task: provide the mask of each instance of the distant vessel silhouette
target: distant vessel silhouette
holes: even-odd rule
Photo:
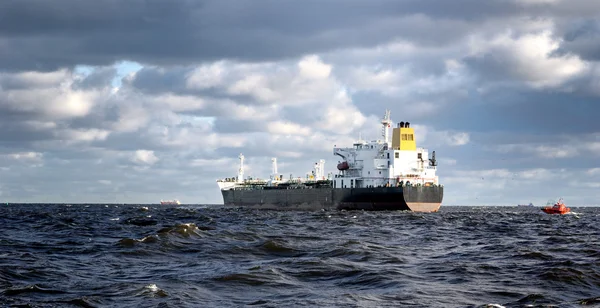
[[[518,204],[519,207],[532,207],[534,206],[530,201],[530,203],[526,205],[524,204]]]
[[[175,199],[176,200],[161,200],[160,203],[162,205],[179,205],[181,204],[179,200]]]

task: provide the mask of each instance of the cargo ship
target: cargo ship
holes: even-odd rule
[[[519,204],[516,206],[521,207],[534,207],[533,203],[530,202],[529,204]]]
[[[176,200],[161,200],[160,203],[162,205],[179,205],[181,204],[179,200],[175,199]]]
[[[217,180],[225,206],[248,207],[262,209],[289,210],[401,210],[419,212],[437,212],[441,206],[444,188],[436,174],[437,164],[434,150],[430,158],[428,149],[417,147],[415,132],[408,121],[399,122],[392,130],[391,140],[388,132],[391,126],[390,111],[386,111],[381,121],[382,129],[382,139],[373,140],[369,142],[359,139],[350,147],[333,147],[333,155],[341,158],[337,165],[337,172],[325,175],[324,160],[315,163],[312,171],[303,177],[295,177],[291,175],[286,179],[277,170],[277,158],[272,158],[272,173],[269,179],[244,178],[244,154],[239,155],[240,164],[237,177],[226,178]]]

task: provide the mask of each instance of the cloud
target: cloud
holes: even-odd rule
[[[221,61],[207,65],[203,65],[196,68],[190,72],[185,76],[186,82],[186,87],[192,89],[199,89],[201,90],[223,85],[223,80],[227,71],[225,67],[225,63]]]
[[[447,130],[442,131],[423,125],[414,125],[410,125],[415,129],[415,133],[417,142],[425,142],[429,144],[437,145],[458,146],[464,146],[470,142],[470,136],[468,132],[446,131]]]
[[[42,160],[43,156],[43,153],[31,152],[23,152],[19,153],[5,154],[5,157],[15,160],[24,161],[38,161]]]
[[[563,159],[579,157],[584,158],[596,157],[600,155],[600,142],[594,141],[595,135],[584,135],[577,138],[566,136],[559,137],[554,140],[545,142],[539,142],[507,143],[487,147],[490,150],[505,154],[516,153],[531,155],[538,158],[547,159]]]
[[[353,47],[370,47],[385,43],[394,38],[401,38],[421,44],[437,46],[458,41],[485,19],[501,19],[509,16],[526,14],[552,16],[554,11],[546,12],[539,10],[539,5],[515,5],[511,1],[491,0],[484,4],[475,0],[462,0],[452,3],[410,0],[406,1],[375,0],[367,2],[351,0],[341,7],[337,1],[305,1],[301,3],[257,1],[250,4],[241,0],[226,4],[220,1],[190,2],[178,2],[167,5],[156,2],[133,1],[117,5],[109,0],[75,4],[66,0],[58,0],[48,4],[30,0],[5,3],[0,18],[0,28],[4,35],[0,45],[0,66],[8,69],[53,71],[60,67],[72,67],[79,64],[106,66],[123,59],[136,59],[139,63],[159,65],[239,59],[243,61],[274,61]],[[570,10],[575,13],[585,12],[586,6]]]
[[[297,124],[287,122],[272,122],[268,124],[268,132],[275,134],[294,135],[296,134],[301,135],[305,135],[305,136],[310,134],[310,129],[307,127],[303,127]]]
[[[138,164],[147,165],[152,165],[158,162],[159,158],[155,155],[153,151],[145,150],[138,150],[133,154],[132,161]]]
[[[87,116],[97,100],[101,97],[102,93],[92,89],[85,91],[75,89],[73,85],[79,77],[69,72],[61,71],[47,73],[31,72],[24,72],[13,75],[5,74],[1,77],[2,88],[0,88],[0,110],[13,113],[26,115],[31,114],[38,115],[47,119],[62,119]]]
[[[516,81],[515,79],[526,82],[529,86],[537,88],[544,87],[555,87],[563,84],[570,79],[585,73],[588,68],[585,62],[575,55],[566,54],[560,56],[554,55],[561,43],[553,37],[551,31],[547,30],[539,33],[532,33],[515,37],[509,30],[506,34],[501,34],[490,40],[486,38],[474,38],[471,43],[472,54],[466,59],[470,66],[475,68],[481,73],[485,73],[487,78]]]
[[[447,137],[447,142],[449,145],[458,146],[464,145],[468,143],[470,139],[470,137],[468,133],[462,132],[461,133],[457,133],[453,134],[445,133]]]
[[[514,0],[517,4],[526,5],[531,5],[550,4],[555,4],[560,2],[563,0]]]
[[[539,169],[522,169],[518,170],[498,169],[491,169],[475,171],[453,173],[445,178],[445,192],[449,192],[457,204],[467,203],[483,205],[509,205],[524,204],[532,202],[537,206],[545,205],[547,200],[564,197],[568,204],[594,205],[599,194],[579,195],[584,191],[595,186],[599,177],[587,178],[586,185],[582,185],[581,177],[577,175],[578,171],[562,169]],[[510,191],[511,199],[506,198],[506,191]],[[547,187],[553,187],[549,191]]]
[[[311,56],[306,57],[299,62],[298,65],[300,76],[307,79],[321,80],[330,77],[332,66],[324,63],[320,60],[318,56],[314,55],[309,55]]]

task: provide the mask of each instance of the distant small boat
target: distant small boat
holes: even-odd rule
[[[534,206],[533,203],[530,203],[526,205],[524,204],[518,204],[519,207],[532,207]]]
[[[175,199],[176,200],[161,200],[160,203],[162,205],[179,205],[181,204],[179,200]]]
[[[566,207],[564,203],[562,198],[551,206],[547,206],[541,209],[546,213],[549,214],[561,214],[559,215],[565,214],[570,212],[570,208]]]

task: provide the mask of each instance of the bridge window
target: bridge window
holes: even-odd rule
[[[418,156],[417,158],[419,159],[422,159],[422,153],[418,153],[417,157]]]
[[[395,158],[399,158],[399,153],[397,152],[395,152]]]

